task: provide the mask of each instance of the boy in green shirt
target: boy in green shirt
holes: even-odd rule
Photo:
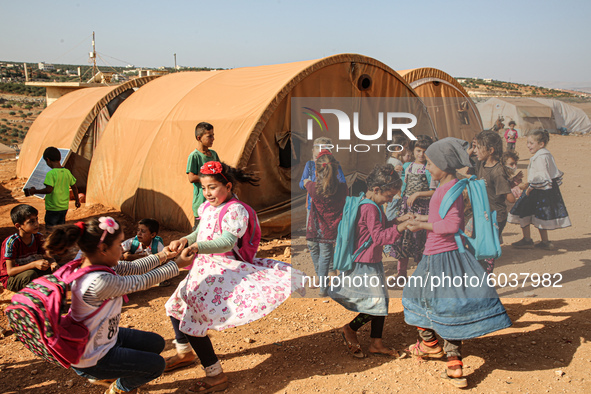
[[[210,123],[202,122],[195,127],[195,137],[197,141],[197,148],[189,155],[186,172],[188,175],[188,181],[194,185],[194,192],[192,206],[195,220],[193,228],[193,232],[196,229],[199,222],[198,215],[198,211],[199,207],[205,200],[202,189],[199,175],[201,166],[210,161],[220,161],[219,157],[215,151],[211,150],[214,140],[214,128]]]
[[[69,205],[69,189],[72,189],[74,195],[76,209],[81,206],[76,185],[76,180],[68,169],[62,167],[60,162],[61,160],[61,155],[58,149],[54,147],[48,147],[43,154],[43,158],[47,164],[51,169],[47,174],[44,182],[45,188],[39,190],[33,187],[28,190],[29,195],[38,194],[46,194],[45,201],[46,214],[45,215],[45,221],[46,229],[49,230],[56,225],[65,224],[65,220]]]

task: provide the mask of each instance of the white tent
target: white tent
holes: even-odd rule
[[[510,121],[515,121],[520,136],[528,135],[532,131],[543,129],[553,133],[561,133],[565,130],[570,133],[588,133],[591,129],[591,123],[587,115],[581,110],[568,104],[552,99],[514,98],[492,98],[484,102],[477,104],[484,128],[491,129],[499,117],[507,128]]]
[[[553,113],[556,124],[559,130],[562,129],[569,133],[574,133],[585,134],[591,132],[591,121],[586,113],[581,109],[574,106],[555,99],[534,98],[534,100],[550,107],[553,109]]]

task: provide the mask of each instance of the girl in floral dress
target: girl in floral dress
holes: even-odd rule
[[[424,135],[419,135],[412,148],[415,159],[413,162],[404,163],[402,176],[403,186],[401,192],[402,197],[398,216],[402,216],[407,214],[420,215],[427,215],[429,212],[429,201],[434,192],[436,185],[426,167],[426,160],[425,151],[433,142],[431,137]],[[398,260],[398,276],[407,277],[408,262],[411,257],[418,263],[421,259],[425,244],[427,235],[425,231],[412,232],[405,230],[402,235],[392,246],[390,251],[390,255]]]
[[[240,251],[235,246],[240,238],[246,234],[249,223],[249,211],[244,205],[233,198],[233,186],[244,181],[256,186],[258,179],[253,174],[216,162],[208,162],[200,169],[200,178],[207,202],[199,208],[200,223],[196,231],[189,235],[171,243],[171,249],[178,251],[188,247],[183,256],[194,254],[194,261],[188,276],[182,281],[166,304],[166,313],[170,317],[175,333],[176,355],[166,360],[165,372],[191,364],[195,357],[191,350],[195,350],[206,373],[206,378],[196,382],[192,392],[204,393],[225,390],[228,385],[228,378],[224,373],[206,331],[212,329],[220,331],[252,322],[267,315],[288,298],[293,291],[303,291],[303,273],[292,268],[289,264],[269,259],[254,258],[251,263],[239,259]],[[258,237],[252,242],[258,246],[261,233]],[[258,227],[258,218],[253,223]]]

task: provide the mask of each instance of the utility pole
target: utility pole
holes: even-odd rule
[[[92,77],[94,78],[96,74],[96,58],[95,39],[95,33],[93,30],[92,46],[93,50],[90,54],[91,59],[92,57],[93,62],[93,66]]]
[[[174,69],[176,73],[177,70],[177,64],[176,57],[176,53],[174,53]]]
[[[27,63],[24,63],[24,67],[25,79],[26,82],[29,82],[29,76],[27,67]]]

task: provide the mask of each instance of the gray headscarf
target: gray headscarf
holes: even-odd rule
[[[458,169],[466,167],[472,167],[469,156],[466,150],[469,146],[469,142],[453,137],[446,137],[430,145],[426,151],[426,154],[432,163],[445,172],[453,173]]]

